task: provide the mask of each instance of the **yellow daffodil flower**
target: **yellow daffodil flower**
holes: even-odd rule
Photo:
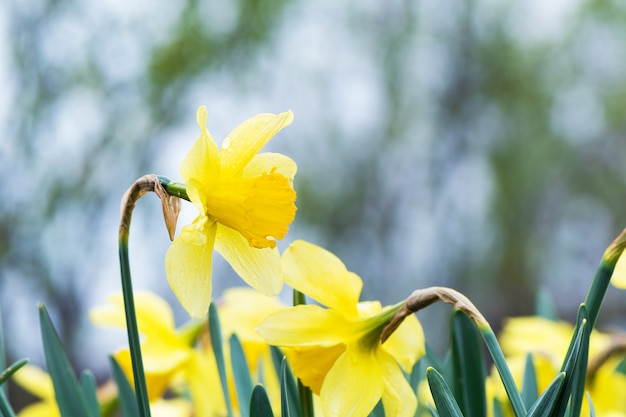
[[[415,316],[409,316],[383,345],[380,340],[382,330],[403,304],[383,308],[379,302],[358,302],[363,282],[356,274],[349,272],[341,261],[331,253],[315,245],[302,241],[296,241],[283,253],[282,262],[285,282],[328,308],[315,305],[302,305],[282,310],[265,319],[257,328],[258,333],[272,344],[283,347],[295,374],[320,397],[325,417],[367,416],[382,397],[386,415],[399,416],[413,416],[417,405],[415,394],[406,380],[402,370],[410,372],[417,359],[425,353],[423,331]]]
[[[207,112],[205,107],[201,107],[196,114],[201,133],[184,160],[180,169],[190,200],[199,209],[199,216],[189,225],[185,226],[170,247],[166,255],[165,265],[168,282],[183,306],[192,317],[200,317],[206,314],[211,298],[212,252],[214,247],[250,286],[267,295],[275,295],[282,289],[282,279],[280,271],[280,259],[275,240],[283,238],[295,216],[296,209],[295,202],[296,194],[291,183],[296,171],[296,164],[284,155],[272,153],[258,153],[265,144],[279,131],[293,121],[293,115],[290,111],[278,115],[270,114],[260,114],[246,121],[233,130],[222,143],[219,153],[215,142],[206,127]]]
[[[27,364],[21,368],[12,376],[13,380],[25,390],[42,400],[27,406],[18,413],[16,417],[60,417],[60,413],[56,402],[53,384],[50,376],[44,371],[36,366]]]
[[[532,353],[539,393],[543,392],[558,373],[560,369],[574,331],[574,326],[565,322],[557,322],[538,317],[520,317],[508,319],[499,337],[500,343],[518,387],[522,387],[525,362],[527,353]],[[623,400],[623,392],[626,392],[626,376],[615,370],[623,357],[615,356],[606,357],[606,353],[615,339],[610,335],[593,330],[590,337],[589,356],[589,370],[586,388],[590,395],[597,415],[626,415],[626,404]],[[507,404],[506,395],[499,379],[494,371],[489,382],[492,386],[495,397],[501,400],[503,404]],[[589,406],[584,398],[582,415],[589,415]],[[603,358],[600,363],[593,363],[599,358]],[[513,410],[508,410],[511,416]]]
[[[223,339],[227,342],[235,334],[241,343],[253,381],[262,381],[275,411],[280,412],[280,389],[278,375],[273,371],[274,367],[271,355],[270,347],[266,340],[259,336],[255,329],[264,318],[286,307],[274,297],[267,297],[248,287],[228,288],[220,298],[218,304],[218,310]],[[235,399],[234,378],[229,376],[229,388],[231,392],[231,397]],[[230,363],[230,351],[226,342],[224,352],[227,358],[225,362]],[[264,371],[262,375],[258,375],[260,370]],[[226,368],[231,371],[230,365]]]
[[[218,373],[212,351],[202,348],[194,348],[194,340],[202,324],[198,321],[187,327],[176,329],[172,312],[168,304],[156,295],[146,292],[137,292],[135,296],[136,310],[139,332],[144,337],[141,346],[145,375],[151,407],[156,404],[167,389],[173,387],[175,391],[180,382],[190,391],[196,416],[215,416],[224,415],[226,408],[222,395],[206,395],[210,392],[221,393],[221,387]],[[121,293],[108,298],[109,304],[91,309],[90,318],[94,324],[120,327],[125,327],[125,320],[123,298]],[[132,384],[133,378],[129,348],[122,348],[115,354],[115,358]],[[158,407],[173,407],[174,404],[162,404]]]

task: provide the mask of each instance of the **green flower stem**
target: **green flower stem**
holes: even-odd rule
[[[299,395],[301,416],[304,417],[314,417],[314,411],[312,393],[309,387],[305,386],[298,378],[298,391]],[[294,289],[293,292],[293,306],[306,304],[305,295],[301,292]]]
[[[172,182],[169,178],[162,176],[157,176],[160,183],[164,188],[168,194],[181,198],[185,200],[190,201],[186,190],[186,186],[184,183]]]
[[[119,232],[119,252],[122,287],[129,344],[134,379],[135,389],[140,417],[150,417],[150,410],[140,344],[135,308],[128,252],[128,244],[129,232],[132,214],[136,201],[148,192],[154,192],[158,186],[162,189],[159,178],[154,175],[146,175],[135,182],[127,191],[122,199]]]
[[[491,327],[479,324],[476,324],[480,332],[497,369],[506,391],[515,415],[518,417],[526,416],[526,410],[522,399],[506,361],[503,353],[495,335]]]
[[[120,230],[119,243],[119,252],[121,271],[122,287],[125,309],[126,321],[135,387],[140,417],[150,417],[150,412],[149,403],[143,365],[134,301],[128,254],[128,233],[123,233]]]

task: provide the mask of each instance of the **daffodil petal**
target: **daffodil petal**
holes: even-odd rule
[[[192,317],[202,317],[207,313],[211,300],[212,253],[217,226],[215,223],[209,224],[207,217],[200,217],[191,224],[184,227],[179,235],[172,243],[166,254],[165,261],[166,274],[170,286],[183,306]]]
[[[381,369],[372,351],[352,345],[339,357],[326,376],[320,394],[325,417],[336,417],[367,416],[381,398],[384,387]]]
[[[382,346],[384,350],[393,356],[407,373],[410,372],[417,360],[425,354],[425,341],[423,331],[421,325],[415,316],[412,315],[407,317],[385,342]]]
[[[626,289],[626,254],[622,253],[622,255],[618,259],[613,273],[611,279],[611,283],[616,287],[622,289]]]
[[[13,380],[24,389],[34,395],[41,399],[54,399],[55,395],[52,381],[49,375],[39,367],[28,364],[18,370],[12,377]]]
[[[324,305],[330,308],[343,313],[350,318],[358,316],[356,307],[362,287],[362,281],[356,274],[349,272],[339,258],[330,252],[316,245],[301,240],[297,240],[291,244],[283,254],[282,261],[284,279],[286,283]]]
[[[137,318],[139,332],[147,336],[170,334],[173,336],[175,328],[174,319],[171,309],[167,302],[155,294],[147,291],[138,291],[134,293],[135,311]],[[109,304],[92,308],[89,312],[89,316],[92,323],[103,326],[110,326],[124,328],[126,327],[125,309],[122,293],[118,293],[108,297]]]
[[[252,159],[275,134],[283,128],[289,125],[293,120],[293,113],[289,111],[278,115],[265,113],[257,115],[242,123],[229,134],[222,144],[219,155],[221,175],[233,177],[241,173],[245,167]]]
[[[302,382],[306,386],[310,388],[314,394],[319,395],[325,377],[341,354],[345,353],[346,347],[343,343],[328,347],[304,347],[286,348],[283,350],[294,373]]]
[[[197,122],[201,130],[201,134],[194,143],[182,163],[180,169],[181,176],[185,182],[189,183],[192,178],[194,178],[203,184],[209,184],[217,178],[219,171],[219,158],[216,144],[206,127],[207,112],[206,107],[202,106],[197,110]]]
[[[354,324],[349,322],[341,315],[331,310],[322,308],[316,305],[302,305],[294,307],[287,308],[271,315],[261,322],[257,328],[257,332],[271,344],[279,346],[287,346],[291,347],[302,346],[332,346],[338,344],[345,343],[355,337],[353,328]]]
[[[18,414],[19,417],[62,417],[55,402],[51,400],[37,403],[24,407]]]
[[[196,351],[192,356],[188,365],[185,370],[186,375],[196,415],[201,416],[210,416],[225,415],[225,403],[222,395],[207,395],[207,393],[221,393],[221,385],[215,359],[201,351]]]
[[[417,405],[417,400],[415,394],[412,389],[394,358],[382,349],[378,349],[376,353],[376,357],[382,372],[382,376],[384,384],[384,388],[382,396],[385,415],[401,417],[410,417],[414,416]]]
[[[250,177],[260,175],[274,171],[284,176],[292,182],[297,172],[297,165],[292,159],[282,154],[276,153],[261,153],[254,156],[254,158],[246,166],[243,172],[243,177]]]
[[[227,289],[222,296],[218,309],[222,332],[226,340],[233,334],[236,334],[244,346],[250,343],[254,343],[266,345],[265,340],[261,338],[255,329],[264,318],[286,307],[276,297],[268,297],[249,287],[237,287]]]
[[[152,366],[149,370],[144,369],[149,400],[154,400],[160,398],[167,388],[170,382],[172,374],[177,371],[176,367],[170,366],[161,368],[159,372],[155,372]],[[133,386],[134,383],[134,377],[132,367],[132,363],[129,350],[126,348],[117,351],[114,356],[124,373],[126,377]]]
[[[238,232],[226,226],[219,224],[217,228],[217,235],[215,241],[215,248],[226,260],[240,277],[252,287],[263,294],[270,296],[277,295],[282,288],[283,283],[280,265],[280,256],[277,248],[255,248],[250,245],[247,239]]]
[[[175,398],[173,399],[160,399],[150,404],[151,415],[154,417],[191,417],[193,412],[192,405],[188,401],[182,398]]]

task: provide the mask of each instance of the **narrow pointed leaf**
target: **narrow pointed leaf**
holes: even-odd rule
[[[235,386],[240,406],[240,411],[242,416],[245,416],[249,414],[249,401],[254,387],[250,373],[247,361],[240,342],[237,336],[234,333],[231,337],[229,342],[230,346],[231,362]]]
[[[97,388],[97,384],[94,376],[92,372],[86,369],[81,375],[81,386],[89,411],[89,416],[94,417],[100,417],[100,406],[98,401],[96,392]]]
[[[589,406],[590,412],[590,417],[596,417],[595,409],[593,405],[592,399],[588,392],[586,394]]]
[[[0,391],[0,415],[3,417],[15,417],[15,413],[10,405],[6,396],[3,390],[1,388]]]
[[[550,416],[557,403],[558,396],[565,381],[565,373],[561,371],[544,392],[531,407],[528,413],[527,417],[546,417]]]
[[[506,362],[504,355],[492,329],[489,327],[479,327],[480,332],[502,381],[510,403],[516,417],[524,417],[527,413],[523,401],[516,385],[509,367]]]
[[[536,315],[543,318],[554,321],[558,320],[558,315],[556,307],[554,301],[551,296],[549,292],[545,287],[541,287],[536,297],[535,302],[535,307]]]
[[[209,309],[208,318],[210,335],[211,337],[211,342],[219,374],[228,415],[229,417],[233,417],[233,413],[228,390],[228,384],[226,374],[226,370],[221,332],[221,328],[217,311],[214,303],[211,303]]]
[[[502,410],[502,405],[495,397],[493,400],[493,416],[496,417],[505,417],[505,413],[503,409]]]
[[[290,404],[293,400],[289,398],[288,388],[286,383],[287,379],[287,366],[286,361],[284,358],[281,365],[280,380],[281,406],[281,417],[293,417],[290,408]]]
[[[125,417],[139,417],[139,410],[135,395],[130,383],[117,361],[111,356],[109,358],[112,371],[112,376],[118,389],[119,407],[120,405],[121,414]]]
[[[578,313],[577,322],[568,350],[561,368],[561,372],[565,372],[566,378],[558,398],[556,407],[553,414],[556,417],[561,417],[566,414],[570,398],[573,382],[573,378],[582,342],[585,335],[585,329],[587,326],[587,312],[584,304],[580,305]]]
[[[522,398],[525,406],[528,410],[537,399],[538,395],[538,389],[535,369],[533,361],[532,354],[528,352],[526,359],[523,381],[522,392]]]
[[[269,399],[265,390],[261,385],[256,385],[253,390],[250,402],[250,417],[273,417],[273,413],[271,407]]]
[[[25,358],[24,358],[15,362],[3,371],[0,375],[0,385],[4,384],[12,375],[29,362],[29,359]]]
[[[382,401],[383,400],[379,400],[374,409],[370,412],[369,417],[385,417],[385,413],[384,408]]]
[[[281,404],[284,402],[288,407],[288,414],[292,417],[301,417],[301,412],[299,404],[299,397],[297,385],[295,378],[289,367],[286,357],[283,356],[280,373],[281,399]],[[286,415],[283,411],[283,417]]]
[[[5,369],[6,365],[6,355],[4,343],[3,328],[1,311],[0,314],[0,369]],[[5,395],[8,395],[8,387],[2,383],[4,381],[0,380],[0,390],[2,390]]]
[[[41,331],[47,368],[53,382],[56,400],[62,417],[85,416],[89,416],[89,409],[81,388],[75,374],[65,353],[62,344],[56,331],[44,306],[39,306]]]
[[[474,322],[470,319],[460,310],[455,310],[452,314],[451,333],[452,386],[453,392],[461,410],[466,417],[484,417],[487,413],[485,386],[485,367],[481,341],[477,332]]]
[[[440,417],[462,417],[463,415],[456,400],[455,399],[450,389],[439,372],[438,372],[433,368],[431,367],[427,369],[427,378],[437,411]]]
[[[583,398],[585,394],[585,386],[587,374],[590,336],[591,327],[588,325],[584,325],[582,338],[581,338],[579,351],[573,371],[571,385],[571,396],[569,406],[569,415],[573,417],[578,417],[581,411]]]

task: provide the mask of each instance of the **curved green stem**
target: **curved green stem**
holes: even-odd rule
[[[298,378],[298,388],[301,416],[304,417],[314,417],[314,411],[312,393],[309,387],[305,386]],[[293,306],[306,304],[305,295],[301,292],[294,289],[293,292]]]

